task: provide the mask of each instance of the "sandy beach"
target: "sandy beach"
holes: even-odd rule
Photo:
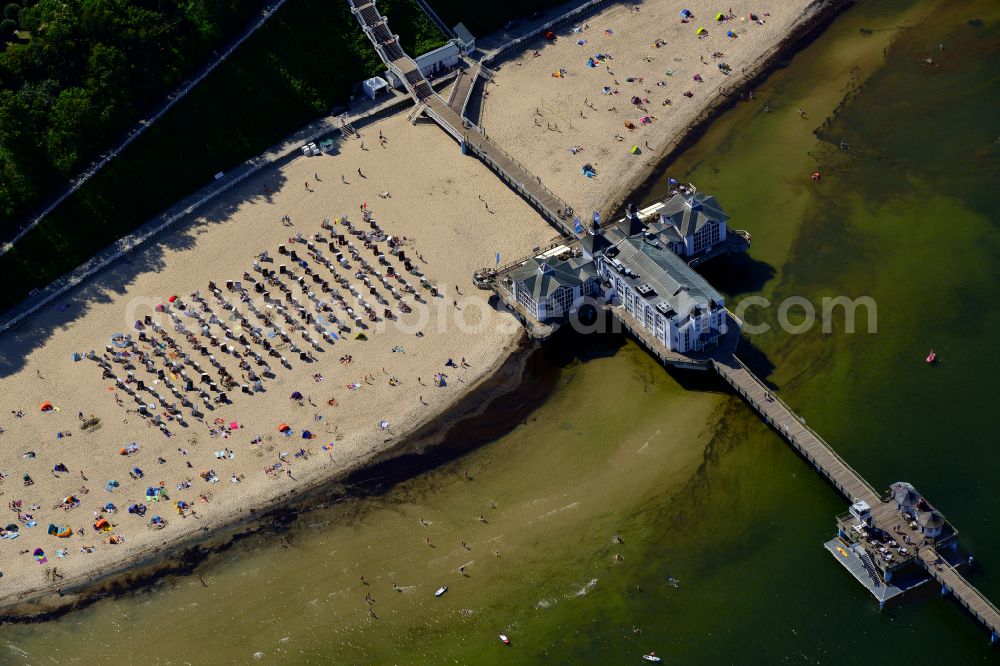
[[[556,231],[480,162],[461,155],[457,145],[432,123],[410,124],[404,112],[361,128],[362,137],[340,142],[337,155],[297,159],[250,182],[189,224],[111,268],[4,337],[0,351],[0,472],[0,493],[8,510],[0,552],[0,603],[8,605],[95,577],[101,571],[227,523],[303,487],[357,468],[454,404],[502,363],[523,333],[513,316],[496,312],[470,281],[476,269],[517,258],[552,240]],[[673,1],[612,6],[579,27],[504,63],[484,102],[483,123],[490,135],[579,211],[608,210],[607,202],[642,178],[662,151],[707,108],[728,78],[718,65],[727,64],[733,76],[760,60],[804,18],[809,1],[782,3],[769,8],[733,5],[733,18],[717,21],[705,7],[683,24]],[[585,162],[596,167],[594,179],[580,173]],[[611,55],[588,67],[587,60],[598,54]],[[317,312],[316,300],[332,305]]]
[[[130,264],[109,269],[77,298],[23,326],[3,343],[7,365],[20,364],[3,378],[1,492],[18,537],[3,539],[0,596],[9,603],[27,592],[66,585],[73,580],[266,503],[295,487],[354,468],[448,407],[490,373],[522,335],[514,318],[496,313],[470,281],[474,271],[502,257],[516,257],[553,238],[554,231],[475,159],[461,157],[457,146],[432,125],[411,126],[402,113],[363,130],[362,138],[344,142],[339,155],[298,159],[277,172],[252,182],[194,225],[163,238],[150,267],[129,280]],[[297,234],[334,236],[320,226],[324,219],[358,248],[357,262],[344,249],[349,268],[334,264],[345,281],[374,304],[379,321],[336,331],[339,338],[329,345],[311,326],[307,330],[323,350],[306,363],[284,343],[290,369],[268,357],[275,378],[262,377],[263,392],[224,391],[232,404],[214,404],[210,411],[167,369],[166,377],[205,414],[200,419],[178,405],[187,427],[161,416],[167,435],[136,411],[140,405],[93,360],[72,361],[72,354],[95,350],[118,379],[126,379],[127,367],[114,361],[115,352],[127,351],[134,376],[165,400],[137,391],[152,415],[162,414],[175,399],[155,372],[185,352],[217,381],[218,373],[175,328],[172,311],[191,332],[199,333],[199,322],[189,314],[204,308],[190,296],[199,290],[218,320],[209,331],[241,351],[243,344],[223,338],[223,324],[235,333],[236,324],[208,290],[208,283],[264,276],[252,269],[257,253],[266,249],[276,260],[261,267],[273,269],[294,263],[277,251],[281,243],[307,256],[305,244],[287,242]],[[388,303],[382,306],[355,275],[363,261],[388,272],[338,218],[369,231],[360,207],[366,203],[375,223],[401,243],[405,255],[441,295],[432,297],[383,242],[376,244],[399,275],[404,275],[417,293],[409,294],[394,280],[403,301],[396,301],[382,283],[369,281]],[[151,355],[166,339],[144,326],[150,343],[141,341],[134,323],[148,316],[178,345],[162,347],[168,358]],[[212,350],[215,357],[242,384],[241,359],[260,374],[257,362]],[[232,292],[222,292],[254,325],[267,329]],[[112,344],[112,334],[129,333],[136,347],[122,350]],[[53,329],[51,336],[35,349],[33,328]],[[74,531],[67,539],[47,534],[49,524]],[[293,327],[275,315],[275,321],[308,350]],[[284,281],[302,303],[309,302],[286,274]],[[338,284],[332,284],[352,305],[359,299]],[[91,416],[101,419],[96,429],[80,429]],[[154,373],[139,361],[140,352],[150,356]],[[132,504],[146,506],[144,516],[127,512]],[[313,260],[309,264],[333,282],[328,270]],[[167,523],[162,529],[148,524],[155,514]],[[111,526],[103,533],[93,527],[102,518]],[[395,310],[396,322],[383,317],[386,308]],[[32,555],[37,547],[44,551],[45,564]],[[448,375],[441,387],[434,384],[437,373]],[[400,313],[400,302],[407,302],[413,312]],[[165,490],[152,500],[147,488]],[[180,514],[178,499],[190,507]],[[338,320],[349,320],[338,307]]]
[[[535,173],[540,174],[547,186],[565,199],[586,220],[595,209],[606,216],[613,213],[638,181],[675,148],[676,142],[720,97],[720,91],[755,73],[795,31],[830,3],[805,0],[763,3],[742,1],[710,5],[671,0],[613,5],[580,24],[557,30],[555,40],[537,39],[523,51],[496,63],[496,79],[488,85],[481,122],[490,137]],[[596,174],[588,178],[582,171],[589,163]],[[682,19],[682,10],[694,12]]]

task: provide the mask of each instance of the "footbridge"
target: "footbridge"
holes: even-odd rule
[[[574,211],[568,204],[542,184],[541,180],[492,141],[483,130],[469,121],[462,115],[474,82],[479,72],[478,66],[455,85],[462,87],[452,98],[453,107],[436,93],[415,62],[402,48],[397,35],[392,33],[385,18],[380,14],[372,0],[349,0],[351,9],[385,65],[403,84],[406,90],[423,112],[461,145],[463,152],[476,156],[499,175],[508,185],[524,198],[561,232],[571,236],[578,236],[573,226]]]

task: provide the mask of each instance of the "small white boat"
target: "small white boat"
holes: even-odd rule
[[[435,596],[438,597],[442,596],[442,595],[448,591],[448,587],[446,586],[442,586],[435,592]]]
[[[659,663],[662,661],[660,657],[656,656],[655,651],[650,653],[642,656],[642,659],[651,662],[655,663]]]
[[[500,632],[499,637],[500,641],[505,645],[510,645],[510,640],[505,634],[501,633]]]

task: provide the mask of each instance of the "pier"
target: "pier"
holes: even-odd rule
[[[372,0],[348,0],[352,10],[385,66],[402,81],[408,93],[420,109],[449,135],[459,143],[465,153],[476,156],[501,177],[503,181],[525,199],[561,232],[569,236],[577,236],[572,224],[574,214],[572,208],[564,201],[542,184],[541,180],[491,140],[484,131],[462,116],[479,70],[479,65],[469,73],[464,73],[455,85],[458,91],[453,93],[450,104],[435,92],[413,59],[402,49],[397,36],[392,33],[385,18],[379,13]]]
[[[993,642],[1000,640],[1000,611],[958,571],[969,562],[957,551],[958,531],[908,483],[896,483],[886,492],[879,492],[736,355],[743,322],[725,310],[726,329],[711,346],[680,351],[668,347],[658,325],[651,328],[649,310],[636,305],[629,309],[627,301],[637,302],[636,294],[621,294],[620,276],[627,274],[631,267],[620,263],[613,273],[596,273],[603,283],[602,292],[587,299],[574,293],[574,305],[540,321],[536,310],[519,301],[515,283],[550,258],[563,262],[583,258],[586,242],[569,238],[547,249],[535,248],[532,255],[495,269],[486,269],[476,274],[477,286],[495,291],[501,301],[526,327],[533,338],[546,338],[586,303],[607,313],[620,330],[624,329],[666,366],[715,372],[808,463],[850,502],[851,510],[837,517],[837,536],[823,544],[842,566],[873,595],[881,607],[915,589],[938,582],[942,593],[952,596],[986,627]],[[642,275],[632,274],[633,282],[647,281],[647,290],[637,296],[656,304],[656,293],[674,283],[656,281],[647,271]],[[674,275],[686,284],[680,288],[687,291],[696,286],[695,275]],[[657,211],[649,207],[644,225]],[[613,235],[609,229],[603,229],[603,239]],[[631,238],[647,237],[643,232]],[[649,262],[641,268],[651,270]]]
[[[871,508],[871,519],[868,530],[910,537],[910,542],[919,543],[920,532],[905,524],[891,498],[882,497],[871,484],[845,461],[785,403],[777,396],[734,355],[723,353],[714,358],[711,365],[721,377],[818,472],[824,477],[853,504],[863,502]],[[954,563],[938,551],[939,547],[955,549],[955,539],[945,539],[940,547],[936,540],[920,545],[915,555],[900,564],[911,560],[941,586],[942,594],[950,594],[989,630],[992,643],[1000,640],[1000,610],[962,576]],[[877,577],[876,566],[866,548],[860,543],[849,544],[845,540],[844,545],[853,547],[870,575]],[[874,590],[885,585],[876,579],[873,592],[881,601],[885,599]],[[882,575],[891,568],[885,568]]]
[[[715,371],[733,390],[805,460],[851,503],[851,511],[837,518],[838,535],[825,546],[855,578],[870,590],[881,604],[925,582],[937,581],[943,594],[950,594],[989,630],[992,643],[1000,640],[1000,611],[958,571],[957,531],[908,484],[898,483],[892,487],[919,498],[904,506],[891,493],[879,493],[735,355],[742,323],[726,310],[727,331],[711,347],[680,353],[671,349],[620,304],[609,298],[602,306],[662,363],[676,367]],[[463,116],[482,64],[459,74],[448,101],[437,95],[413,59],[406,54],[371,0],[348,0],[352,11],[389,71],[396,75],[416,104],[414,114],[425,114],[460,144],[463,153],[476,156],[533,206],[573,244],[583,243],[586,235],[573,229],[574,210],[488,137],[485,131]],[[505,274],[522,264],[518,262],[502,269],[482,271],[475,279],[478,287],[494,289],[503,303],[524,323],[534,337],[545,338],[558,327],[558,322],[539,321],[503,285]],[[685,258],[689,266],[735,250],[744,251],[751,240],[748,232],[734,229],[731,238]],[[657,206],[641,210],[635,220],[656,215]]]

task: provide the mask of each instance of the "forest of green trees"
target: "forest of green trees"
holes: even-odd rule
[[[0,311],[16,304],[34,288],[42,286],[82,263],[93,254],[208,183],[217,171],[227,171],[276,143],[300,127],[347,103],[353,90],[365,78],[385,70],[344,0],[288,0],[258,31],[176,105],[0,257]],[[96,43],[113,43],[124,56],[128,75],[102,89],[125,105],[121,130],[142,117],[138,93],[149,94],[155,107],[176,84],[211,58],[210,41],[219,46],[231,38],[195,37],[214,24],[217,35],[238,33],[248,22],[250,12],[244,8],[242,20],[195,22],[190,16],[216,16],[204,7],[242,7],[241,0],[42,0],[32,8],[72,6],[73,19],[65,18],[66,29],[51,38],[63,50],[45,50],[37,57],[51,69],[41,69],[18,85],[1,73],[4,101],[0,116],[0,190],[20,192],[19,206],[32,210],[66,183],[66,175],[57,170],[49,153],[47,132],[60,133],[51,109],[62,93],[60,79],[49,83],[49,99],[31,96],[48,73],[70,79],[58,63],[85,85],[76,93],[83,102],[75,120],[85,126],[63,149],[75,149],[82,166],[113,143],[108,135],[99,140],[88,126],[105,101],[103,93],[88,95],[86,85],[103,85],[104,79],[90,74],[88,58]],[[378,0],[407,52],[420,54],[443,44],[446,39],[412,0]],[[174,52],[184,40],[157,19],[123,19],[127,15],[148,17],[160,8],[175,24],[188,30],[187,43],[202,44],[200,57]],[[92,26],[105,21],[81,19],[91,7],[117,6],[108,36]],[[0,238],[22,225],[25,217],[0,215]],[[21,37],[2,56],[17,59],[16,50],[34,48],[35,36]],[[26,119],[8,110],[24,108],[18,99],[32,99]],[[38,176],[44,166],[52,181]]]
[[[0,258],[0,311],[18,303],[34,288],[43,286],[210,181],[214,173],[227,170],[266,149],[299,127],[347,103],[358,82],[385,69],[343,0],[289,0],[227,60]],[[0,0],[0,238],[8,237],[100,155],[115,145],[136,122],[158,108],[168,94],[195,74],[248,25],[266,3],[257,0]],[[559,0],[511,0],[472,7],[466,0],[430,0],[448,25],[463,21],[480,37],[515,19],[552,8]],[[379,6],[409,54],[418,55],[445,43],[445,38],[413,0],[379,0]]]
[[[150,108],[210,58],[212,50],[242,30],[254,12],[262,6],[262,0],[22,0],[14,2],[3,1],[0,54],[0,223],[5,235],[13,222],[30,211],[111,145]]]

